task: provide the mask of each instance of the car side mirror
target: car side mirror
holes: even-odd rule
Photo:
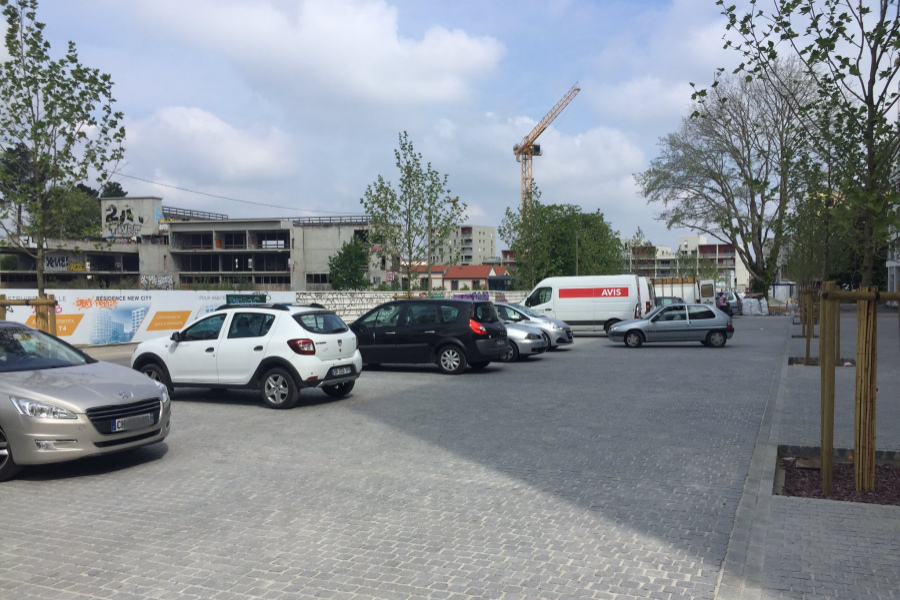
[[[657,322],[659,320],[659,316],[654,316],[651,320],[651,322]]]
[[[174,331],[170,338],[171,340],[177,342],[181,341],[181,336],[180,332],[176,331],[175,333]]]

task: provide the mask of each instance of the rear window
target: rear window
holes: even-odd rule
[[[493,304],[489,303],[479,303],[475,305],[475,320],[482,323],[489,323],[498,322],[499,318]]]
[[[293,315],[294,320],[306,330],[312,333],[323,334],[333,334],[346,332],[348,329],[347,325],[334,313],[302,313]]]
[[[701,286],[701,298],[710,298],[715,295],[714,286],[711,284],[705,284]]]

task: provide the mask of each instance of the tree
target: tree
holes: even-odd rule
[[[423,166],[423,156],[415,152],[407,133],[399,134],[399,149],[394,151],[396,165],[400,173],[399,182],[396,189],[380,175],[374,183],[369,185],[361,202],[370,218],[370,239],[377,254],[389,260],[398,259],[401,271],[406,277],[408,293],[414,267],[424,263],[428,268],[429,286],[431,288],[432,242],[446,240],[458,226],[467,206],[456,197],[451,197],[446,174],[442,176],[428,163]]]
[[[542,279],[552,276],[591,275],[619,273],[623,265],[623,249],[617,233],[599,210],[594,213],[582,213],[580,207],[573,205],[545,205],[540,202],[540,191],[534,185],[517,213],[508,208],[499,230],[500,237],[516,254],[516,266],[513,272],[515,288],[531,289]]]
[[[127,192],[122,187],[120,183],[115,181],[107,181],[103,186],[99,197],[105,198],[127,197]]]
[[[694,117],[684,118],[679,129],[660,140],[660,155],[652,161],[649,170],[634,176],[648,202],[662,204],[662,209],[657,218],[665,221],[668,227],[686,227],[702,232],[733,246],[753,278],[771,282],[774,274],[769,265],[774,265],[780,252],[784,221],[791,199],[797,196],[801,187],[798,160],[804,141],[796,126],[789,94],[798,98],[812,95],[812,86],[796,64],[784,63],[779,65],[783,83],[773,87],[761,81],[724,77],[710,93],[716,101],[695,103]],[[772,241],[768,263],[762,249],[770,237]]]
[[[120,125],[123,115],[113,111],[112,84],[110,76],[81,64],[74,43],[70,41],[65,56],[55,61],[49,56],[50,46],[43,36],[44,24],[37,21],[37,0],[0,0],[8,27],[4,42],[10,59],[0,66],[0,147],[23,149],[13,154],[14,169],[0,168],[0,186],[4,193],[0,225],[6,232],[6,242],[36,259],[38,295],[44,295],[44,254],[49,240],[71,226],[72,221],[81,218],[84,207],[71,199],[77,184],[86,180],[92,172],[99,174],[96,179],[102,185],[107,179],[107,168],[123,158],[125,131]]]
[[[724,47],[737,49],[744,61],[735,71],[750,80],[759,78],[780,84],[782,80],[778,67],[780,57],[786,54],[799,60],[815,84],[817,95],[812,99],[789,97],[813,147],[833,145],[842,159],[838,176],[840,192],[849,209],[845,224],[852,233],[853,251],[861,256],[861,285],[871,285],[875,262],[890,244],[890,227],[899,223],[896,166],[900,157],[900,138],[891,118],[899,97],[895,89],[900,59],[900,3],[894,0],[773,0],[774,9],[768,13],[754,6],[742,15],[734,5],[726,8],[723,0],[718,0],[728,21],[726,31],[736,35],[738,40],[727,40]],[[813,116],[823,106],[836,117],[824,124]],[[707,89],[694,92],[695,100],[706,101]]]
[[[366,276],[366,269],[371,251],[366,242],[355,236],[350,242],[344,243],[340,251],[328,259],[329,271],[329,279],[334,290],[360,290],[368,288],[370,284]]]

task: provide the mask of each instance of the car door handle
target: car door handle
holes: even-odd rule
[[[261,351],[263,350],[263,346],[256,346],[254,349],[254,351]]]
[[[214,348],[212,347],[211,347],[204,350],[208,353],[210,353],[214,352]]]
[[[396,333],[397,332],[389,331],[384,333],[387,335],[395,335]]]
[[[434,330],[428,330],[430,331],[425,331],[422,333],[427,334],[432,334],[437,332]]]

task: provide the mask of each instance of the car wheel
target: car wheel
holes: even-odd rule
[[[166,371],[158,364],[154,362],[150,362],[145,364],[140,368],[140,372],[146,375],[152,380],[164,384],[171,395],[173,388],[172,383]]]
[[[520,354],[517,347],[514,343],[510,342],[508,351],[500,357],[500,361],[508,363],[518,361]]]
[[[336,398],[342,398],[351,392],[355,385],[355,381],[352,381],[329,386],[323,386],[322,389],[329,397]]]
[[[471,366],[473,370],[481,370],[485,368],[489,365],[491,361],[477,361],[479,362],[474,362],[470,363],[470,367]]]
[[[446,374],[460,374],[465,370],[467,363],[465,355],[460,349],[454,346],[446,346],[439,351],[437,363],[442,372]]]
[[[625,339],[625,345],[631,348],[639,348],[643,343],[643,336],[640,332],[636,331],[631,331],[626,334]]]
[[[264,402],[271,408],[280,409],[288,409],[294,406],[299,398],[299,391],[291,375],[284,368],[273,368],[264,375],[260,383],[260,388],[263,395]]]
[[[3,431],[0,429],[0,482],[13,478],[22,468],[15,463],[9,443]]]
[[[717,331],[713,331],[708,334],[706,341],[708,346],[716,348],[721,348],[726,344],[727,338],[725,334],[721,332]]]

